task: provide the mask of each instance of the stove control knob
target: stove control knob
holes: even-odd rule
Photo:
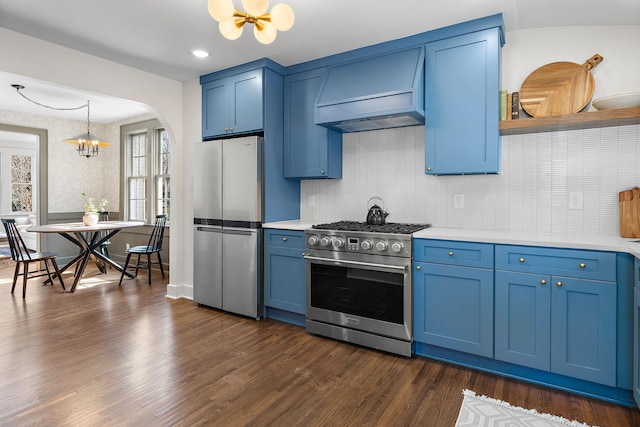
[[[361,246],[362,249],[366,251],[371,249],[373,246],[372,242],[369,240],[367,239],[363,241],[360,246]]]
[[[310,246],[314,246],[318,244],[319,243],[319,239],[317,236],[313,235],[309,237],[307,241],[309,245]]]
[[[391,246],[391,250],[396,253],[398,253],[402,252],[404,248],[402,243],[400,242],[394,242]]]
[[[341,248],[343,247],[345,242],[344,241],[342,238],[335,238],[334,242],[333,240],[333,245],[337,248]]]
[[[332,243],[330,238],[325,236],[320,239],[320,245],[324,247],[330,246],[331,244]]]
[[[378,241],[376,244],[376,249],[379,251],[386,251],[388,246],[386,242],[384,241]]]

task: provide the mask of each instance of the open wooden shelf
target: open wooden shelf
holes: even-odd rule
[[[524,118],[513,120],[508,120],[500,121],[499,128],[501,135],[512,135],[541,132],[583,129],[625,125],[640,124],[640,107],[597,111],[538,118]]]

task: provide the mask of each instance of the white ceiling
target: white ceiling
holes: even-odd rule
[[[239,40],[234,41],[224,40],[207,11],[207,0],[66,0],[62,2],[47,0],[0,0],[0,26],[5,28],[180,81],[186,81],[207,73],[267,56],[285,66],[502,12],[507,32],[524,29],[559,26],[626,25],[640,25],[640,0],[367,0],[282,0],[293,8],[297,19],[293,28],[279,34],[274,43],[265,46],[255,41],[250,25]],[[24,93],[39,102],[59,107],[80,105],[90,99],[92,121],[104,123],[146,112],[142,106],[58,87],[9,75],[0,71],[0,108],[43,114],[42,107],[30,105],[11,88],[10,84],[19,83],[26,87]],[[207,59],[196,59],[190,52],[195,48],[201,48],[211,52]],[[236,8],[241,9],[241,0],[233,0]]]

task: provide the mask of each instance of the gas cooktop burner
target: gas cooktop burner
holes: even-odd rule
[[[387,223],[379,225],[370,225],[365,222],[349,221],[340,221],[331,223],[312,225],[314,229],[328,230],[347,231],[369,232],[401,234],[411,234],[417,231],[430,227],[430,224],[417,224],[395,223]]]

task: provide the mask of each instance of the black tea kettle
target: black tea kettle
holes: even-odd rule
[[[384,211],[384,202],[379,196],[375,196],[370,198],[367,204],[368,208],[368,212],[366,222],[369,225],[381,225],[385,223],[385,218],[390,214]],[[382,208],[376,204],[369,207],[369,205],[373,199],[378,199],[381,203],[383,207]]]

